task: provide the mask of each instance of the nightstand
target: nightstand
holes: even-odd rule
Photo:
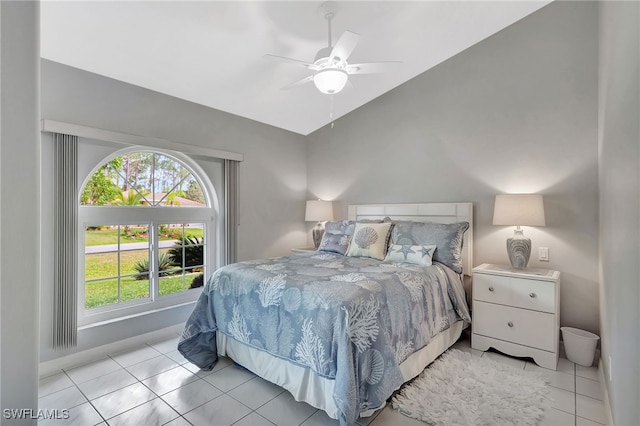
[[[531,357],[538,365],[556,371],[559,351],[559,332],[560,272],[546,269],[530,269],[518,270],[507,266],[484,264],[473,269],[473,293],[472,348],[485,351],[492,347],[507,354],[520,357]]]
[[[292,248],[291,251],[293,253],[304,253],[317,251],[318,250],[314,247],[304,247],[300,248]]]

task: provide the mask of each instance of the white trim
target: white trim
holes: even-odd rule
[[[62,369],[66,369],[102,359],[109,355],[128,350],[136,349],[140,347],[142,342],[148,343],[173,337],[177,338],[184,328],[184,324],[178,324],[143,334],[120,340],[107,344],[46,361],[39,364],[39,377],[43,378],[52,374],[57,373]]]
[[[209,148],[157,138],[125,133],[90,127],[71,123],[42,119],[41,131],[48,132],[68,134],[86,138],[111,142],[128,145],[137,145],[154,148],[161,148],[168,149],[188,154],[238,161],[243,161],[244,158],[243,154]]]
[[[469,202],[459,203],[425,203],[403,204],[382,204],[348,205],[348,220],[381,219],[387,217],[396,220],[403,220],[423,222],[452,223],[467,221],[470,225],[464,236],[464,242],[462,253],[463,270],[465,275],[472,275],[473,267],[473,203]]]
[[[598,371],[600,386],[602,392],[604,404],[605,412],[605,420],[607,426],[614,426],[609,397],[607,384],[605,376],[604,364],[602,358],[598,357]]]

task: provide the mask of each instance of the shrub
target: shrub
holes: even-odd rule
[[[204,237],[200,238],[191,236],[186,236],[182,241],[182,243],[176,242],[173,247],[168,250],[169,257],[174,266],[184,267],[185,268],[203,265],[204,263]],[[183,261],[183,245],[184,247],[184,264]]]
[[[167,276],[172,274],[172,271],[166,271],[173,267],[173,263],[167,253],[160,253],[158,260],[158,266],[160,271],[162,271],[159,276]],[[135,263],[134,267],[140,275],[135,276],[136,280],[143,280],[148,279],[149,267],[149,259],[148,257]]]
[[[203,287],[204,283],[204,274],[200,274],[195,277],[194,278],[191,283],[189,288],[192,289],[194,288]]]

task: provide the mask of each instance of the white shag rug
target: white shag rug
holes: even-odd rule
[[[545,402],[548,391],[546,384],[548,380],[540,374],[522,370],[482,357],[475,357],[469,353],[454,349],[449,349],[412,381],[405,385],[392,399],[392,406],[403,414],[430,424],[439,426],[462,425],[468,426],[495,425],[537,425],[544,415]]]

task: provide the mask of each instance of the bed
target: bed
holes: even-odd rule
[[[323,410],[342,424],[351,424],[383,407],[388,399],[402,384],[416,376],[431,362],[455,342],[471,320],[466,302],[462,276],[471,272],[473,227],[471,203],[429,203],[393,205],[349,205],[349,220],[327,223],[320,251],[237,263],[219,268],[207,282],[180,338],[178,349],[192,363],[205,370],[213,368],[218,356],[227,356],[259,376],[288,390],[295,398]]]

